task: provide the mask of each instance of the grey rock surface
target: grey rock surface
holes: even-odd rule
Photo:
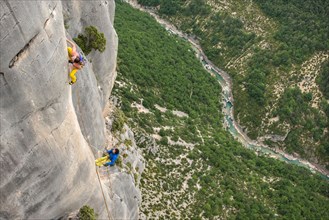
[[[139,146],[144,146],[145,150],[152,153],[154,155],[156,155],[159,150],[159,147],[156,142],[154,138],[143,131],[139,130],[136,130],[136,138],[135,136],[136,141]]]
[[[117,166],[105,168],[106,167],[101,168],[100,172],[102,176],[103,182],[107,188],[110,196],[110,201],[109,205],[112,219],[139,219],[139,209],[142,199],[141,192],[138,187],[140,181],[141,175],[145,168],[145,160],[142,156],[140,149],[136,145],[134,135],[130,128],[125,124],[122,133],[110,134],[111,144],[119,149],[122,162],[117,164]]]
[[[106,39],[106,50],[102,53],[94,50],[88,55],[89,65],[94,72],[101,99],[102,108],[104,108],[107,102],[114,84],[116,73],[116,64],[118,44],[118,38],[113,26],[115,5],[114,0],[90,1],[69,1],[63,0],[64,16],[68,27],[68,31],[72,38],[77,37],[79,34],[84,32],[84,28],[88,26],[94,26],[101,32],[103,32]]]
[[[123,171],[119,168],[114,166],[115,167],[101,167],[99,172],[103,183],[104,183],[104,187],[109,193],[110,200],[109,200],[108,204],[110,212],[110,219],[138,219],[139,209],[139,205],[141,201],[141,193],[139,189],[135,187],[133,178],[130,174]]]
[[[110,205],[112,212],[113,219],[138,219],[138,205],[141,201],[141,192],[137,189],[133,183],[134,181],[132,176],[126,173],[122,173],[118,172],[120,173],[115,173],[111,175],[110,180],[110,184],[112,187],[113,195],[111,198],[111,203]]]
[[[22,1],[0,0],[0,109],[0,138],[1,142],[0,169],[1,176],[0,183],[0,219],[55,219],[78,209],[83,205],[88,204],[95,209],[101,219],[107,218],[103,198],[95,170],[93,150],[103,144],[105,140],[105,127],[102,111],[111,91],[115,77],[115,66],[117,42],[116,34],[112,26],[114,8],[114,1],[90,1],[86,2],[74,1]],[[108,38],[107,50],[102,54],[95,52],[88,57],[94,61],[77,74],[78,81],[72,87],[68,85],[68,67],[63,12],[70,10],[77,22],[76,29],[68,29],[72,37],[86,26],[98,20],[92,16],[102,15],[99,19],[104,24],[98,23],[100,31],[105,31]],[[88,17],[89,10],[93,11],[95,7],[97,11]],[[110,200],[109,193],[105,191],[105,199]],[[108,56],[110,61],[105,61]]]
[[[87,57],[88,61],[85,67],[77,73],[77,82],[73,87],[73,102],[75,106],[81,129],[88,143],[98,150],[102,149],[105,139],[105,127],[103,117],[95,117],[95,115],[100,116],[109,98],[114,82],[116,75],[116,63],[118,43],[117,35],[113,27],[115,5],[113,1],[70,1],[63,0],[63,13],[68,34],[73,38],[84,32],[84,28],[88,26],[95,26],[101,32],[103,32],[107,41],[106,46],[106,50],[102,53],[93,50]]]

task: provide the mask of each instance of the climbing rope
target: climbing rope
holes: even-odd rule
[[[96,171],[98,178],[102,193],[106,208],[109,220],[113,219],[111,218],[107,203],[104,193],[100,178],[97,166],[96,168]]]
[[[104,192],[101,182],[100,177],[98,170],[98,168],[96,165],[96,171],[98,178],[99,183],[100,185],[103,197],[107,212],[109,220],[112,220],[113,219],[110,214],[107,203]],[[97,148],[92,145],[89,145],[97,151],[100,151]],[[110,185],[110,190],[113,197],[113,192],[111,187]],[[108,177],[110,177],[110,174],[107,168]],[[105,150],[107,149],[105,148],[104,148]]]

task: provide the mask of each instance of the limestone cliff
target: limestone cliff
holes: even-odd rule
[[[106,141],[106,129],[103,113],[112,89],[116,75],[116,60],[118,39],[113,26],[115,4],[113,0],[108,1],[18,1],[2,0],[0,4],[0,43],[1,48],[0,71],[0,130],[1,146],[0,219],[26,218],[56,219],[78,209],[85,204],[89,204],[99,214],[99,218],[107,218],[103,198],[95,170],[94,155],[103,148]],[[78,82],[72,86],[68,85],[69,66],[67,61],[66,38],[76,37],[88,25],[96,26],[104,34],[107,40],[105,53],[93,52],[87,56],[89,61],[83,69],[77,73]],[[128,212],[139,212],[135,202],[122,216],[131,216]],[[103,182],[106,200],[111,204],[111,193]],[[64,18],[68,26],[67,31],[64,26]],[[122,200],[123,204],[129,201]]]

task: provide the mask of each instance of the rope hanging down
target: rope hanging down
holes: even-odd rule
[[[97,166],[96,169],[96,171],[98,178],[102,193],[106,208],[109,220],[111,220],[112,219],[110,215],[110,214],[106,200],[103,189],[100,178]]]

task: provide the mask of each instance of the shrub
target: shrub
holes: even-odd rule
[[[86,205],[85,205],[81,208],[80,209],[78,215],[79,220],[96,220],[97,216],[97,215],[94,211],[94,209]]]
[[[131,169],[132,171],[132,166],[130,162],[126,162],[128,163],[126,164],[130,171]]]
[[[86,55],[88,55],[91,51],[93,49],[101,51],[99,52],[104,52],[106,48],[106,39],[104,35],[104,33],[98,32],[97,28],[93,26],[89,26],[85,28],[85,35],[81,34],[79,34],[77,38],[73,38],[73,39],[79,46]]]
[[[114,120],[112,126],[112,132],[119,131],[121,132],[123,128],[124,124],[126,121],[127,120],[125,115],[124,114],[121,110],[117,109],[114,114]]]
[[[138,173],[134,173],[134,179],[136,185],[138,181]]]
[[[162,137],[160,141],[161,146],[162,145],[166,145],[164,146],[168,145],[168,138],[166,137]]]
[[[128,148],[128,146],[132,146],[132,141],[130,139],[126,139],[124,142],[124,143]]]
[[[120,157],[119,156],[116,162],[116,166],[120,167],[121,169],[123,167],[122,162],[122,158]]]

